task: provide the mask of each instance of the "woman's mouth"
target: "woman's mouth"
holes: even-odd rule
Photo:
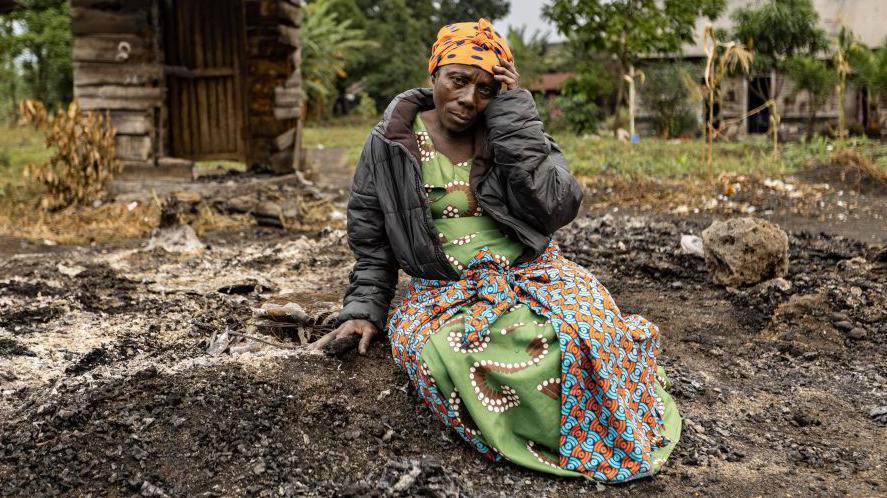
[[[464,115],[451,111],[450,110],[450,114],[453,118],[453,119],[461,124],[467,124],[471,122],[471,117]]]

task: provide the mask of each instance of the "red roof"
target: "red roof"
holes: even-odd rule
[[[559,92],[566,80],[576,73],[571,72],[559,72],[555,73],[546,73],[541,76],[541,81],[540,81],[529,86],[531,91],[549,92]]]

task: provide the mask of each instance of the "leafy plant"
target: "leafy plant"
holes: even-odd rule
[[[302,57],[303,100],[307,106],[307,116],[322,117],[327,114],[330,101],[335,92],[336,78],[344,78],[347,74],[345,70],[346,61],[350,53],[375,47],[374,43],[364,39],[365,34],[362,30],[351,27],[352,20],[340,21],[334,8],[335,0],[318,0],[304,5],[304,18],[301,29]]]
[[[838,101],[838,126],[837,135],[839,139],[847,138],[848,132],[846,118],[846,106],[845,97],[848,77],[851,75],[851,66],[850,61],[851,53],[858,49],[859,45],[854,34],[847,28],[842,26],[834,40],[834,45],[832,57],[837,82],[835,87]]]
[[[613,83],[601,66],[588,61],[583,67],[583,70],[566,80],[563,85],[562,92],[555,102],[559,112],[559,117],[555,120],[576,133],[595,132],[599,124],[601,111],[598,102],[599,96],[609,93]]]
[[[786,66],[794,85],[792,96],[796,96],[802,92],[806,92],[808,99],[808,111],[807,138],[808,142],[813,138],[816,115],[817,111],[831,99],[833,89],[838,82],[838,77],[825,63],[815,57],[805,56],[797,56],[788,60]]]
[[[21,8],[4,17],[0,37],[0,66],[6,66],[6,71],[11,71],[22,78],[26,92],[31,97],[52,106],[68,102],[72,99],[72,87],[71,36],[69,2],[65,0],[20,0]],[[16,81],[10,80],[10,87],[7,91],[14,95],[19,90],[13,86]]]
[[[44,133],[46,146],[53,148],[55,152],[46,163],[41,165],[29,164],[24,172],[26,176],[45,186],[46,192],[39,203],[43,209],[54,210],[77,204],[87,203],[100,197],[108,181],[122,169],[115,153],[115,131],[111,126],[109,116],[91,112],[84,112],[75,100],[66,109],[60,108],[52,115],[40,101],[26,100],[21,103],[21,119]]]
[[[887,94],[887,38],[885,38],[880,49],[874,50],[859,46],[851,52],[850,61],[855,74],[856,81],[864,87],[869,96],[868,101],[875,111],[870,113],[871,116],[877,116],[878,100]],[[868,124],[873,128],[877,128],[878,122]]]
[[[688,88],[687,81],[691,79],[689,67],[685,64],[668,64],[648,69],[646,82],[642,89],[642,97],[644,102],[653,113],[653,123],[656,133],[665,138],[683,136],[693,133],[697,127],[696,109],[698,101],[694,97],[692,88]]]
[[[359,102],[355,110],[356,114],[361,118],[368,121],[369,120],[377,119],[380,116],[374,100],[365,93],[359,93]]]

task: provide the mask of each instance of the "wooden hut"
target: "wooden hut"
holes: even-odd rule
[[[245,162],[250,168],[265,168],[282,173],[298,166],[299,151],[300,71],[299,29],[301,17],[300,0],[70,0],[74,94],[84,109],[109,112],[117,132],[117,154],[127,172],[147,175],[189,172],[194,160],[229,160]]]

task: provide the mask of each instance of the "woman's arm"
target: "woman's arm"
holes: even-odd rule
[[[356,261],[349,277],[349,285],[344,296],[344,306],[338,317],[339,323],[357,319],[368,320],[380,330],[384,329],[390,303],[396,289],[398,266],[386,234],[384,216],[379,204],[375,182],[375,166],[370,144],[373,139],[372,135],[365,145],[357,166],[351,189],[351,193],[347,208],[347,229],[349,245],[355,255]]]
[[[578,212],[582,198],[582,189],[569,170],[561,150],[552,137],[544,132],[532,95],[526,89],[514,89],[500,94],[489,105],[484,112],[492,149],[494,166],[505,180],[509,212],[514,216],[530,224],[546,235],[550,235],[574,219]]]

